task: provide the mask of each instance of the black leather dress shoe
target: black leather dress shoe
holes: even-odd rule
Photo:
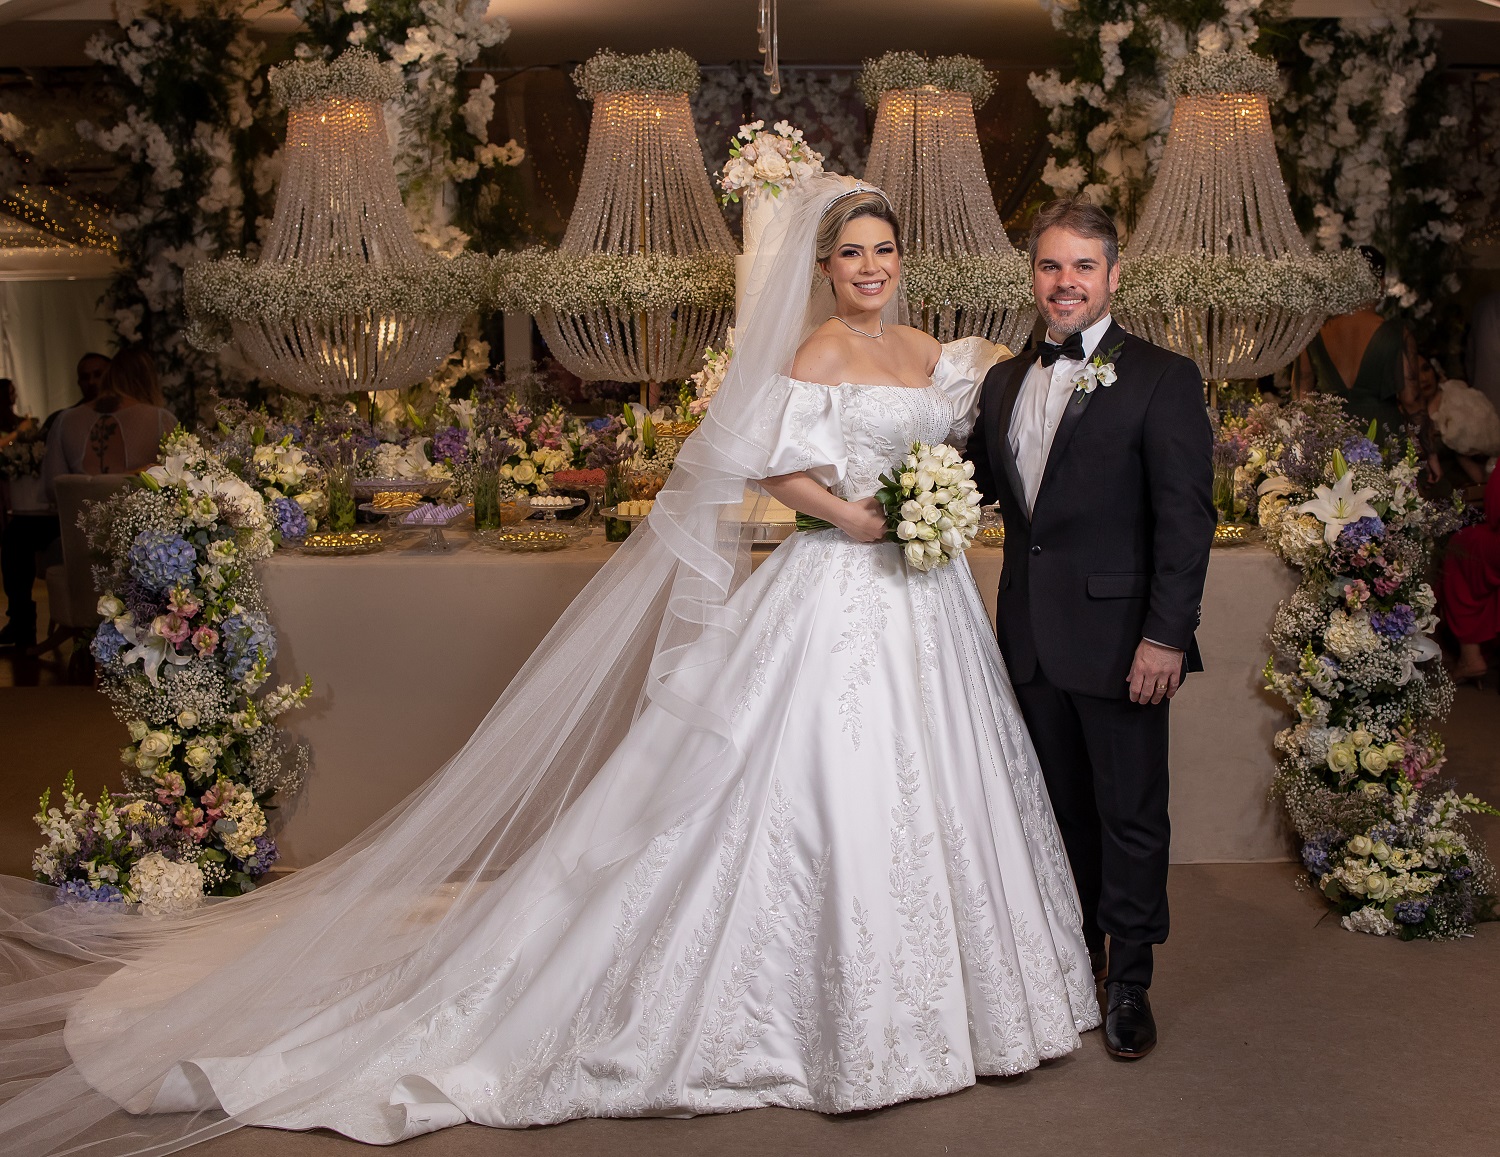
[[[1117,1059],[1134,1060],[1146,1056],[1157,1044],[1157,1032],[1146,989],[1139,985],[1115,982],[1107,985],[1107,1009],[1105,1021],[1105,1043],[1108,1052]]]

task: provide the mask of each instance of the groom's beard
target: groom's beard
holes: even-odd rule
[[[1084,291],[1075,287],[1055,289],[1047,298],[1037,303],[1046,322],[1049,336],[1059,340],[1087,329],[1106,315],[1110,308],[1110,295],[1106,293],[1097,303]],[[1083,299],[1082,304],[1063,317],[1054,312],[1053,298]]]

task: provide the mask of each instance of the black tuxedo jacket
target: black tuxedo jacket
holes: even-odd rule
[[[983,383],[979,414],[967,451],[986,502],[999,501],[1006,533],[997,622],[1000,647],[1015,683],[1030,682],[1040,664],[1050,682],[1064,690],[1106,698],[1127,697],[1129,670],[1142,637],[1185,651],[1187,671],[1202,669],[1195,637],[1216,518],[1212,502],[1212,432],[1204,405],[1202,379],[1193,361],[1126,333],[1116,322],[1109,327],[1094,353],[1102,356],[1117,345],[1115,384],[1070,398],[1053,440],[1032,514],[1027,515],[1023,487],[1009,440],[1010,422],[1024,378],[1039,352],[1035,347],[993,367]]]

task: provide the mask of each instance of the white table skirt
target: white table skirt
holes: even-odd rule
[[[262,582],[280,642],[276,677],[291,680],[310,673],[316,687],[309,705],[285,719],[291,734],[312,748],[312,771],[299,794],[272,815],[286,868],[307,865],[341,846],[421,784],[457,751],[552,625],[614,549],[600,540],[580,549],[534,556],[503,554],[465,546],[440,555],[394,551],[352,558],[319,558],[281,552],[263,565]],[[1259,688],[1267,634],[1276,605],[1295,587],[1296,576],[1262,548],[1247,546],[1214,551],[1199,638],[1208,671],[1190,678],[1174,702],[1172,714],[1173,862],[1277,861],[1291,857],[1293,847],[1282,818],[1265,797],[1274,768],[1272,737],[1287,717]],[[969,558],[992,616],[1001,560],[999,550],[976,548]]]

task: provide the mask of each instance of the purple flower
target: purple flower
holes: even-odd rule
[[[459,462],[466,459],[468,452],[467,433],[458,426],[448,426],[438,431],[432,442],[432,453],[435,461]]]
[[[1343,449],[1343,455],[1347,463],[1351,465],[1363,463],[1379,465],[1383,461],[1378,447],[1366,437],[1354,437],[1345,442]]]
[[[273,839],[265,835],[254,837],[253,843],[254,847],[252,853],[239,862],[247,875],[256,878],[266,873],[279,858],[279,851]]]
[[[1377,517],[1367,516],[1345,526],[1338,537],[1338,545],[1351,552],[1356,551],[1373,541],[1383,540],[1385,533],[1384,523]]]
[[[280,497],[272,500],[271,507],[273,517],[283,539],[302,539],[308,532],[309,526],[305,513],[297,502],[288,498]]]
[[[58,887],[55,897],[55,903],[123,903],[124,898],[119,889],[112,885],[103,883],[96,887],[90,887],[86,882],[79,880],[68,880]]]
[[[1341,834],[1332,831],[1322,833],[1307,840],[1302,847],[1301,857],[1305,867],[1312,876],[1320,879],[1330,871],[1330,857],[1333,847],[1342,841]]]
[[[1373,612],[1370,617],[1370,623],[1375,632],[1389,640],[1398,641],[1412,634],[1416,628],[1414,608],[1406,604],[1398,604],[1388,612]]]
[[[1461,865],[1452,869],[1449,873],[1450,880],[1456,883],[1460,883],[1473,875],[1473,871],[1472,867],[1465,865]]]
[[[1431,902],[1424,899],[1397,902],[1394,906],[1394,915],[1397,922],[1402,924],[1413,925],[1422,923],[1425,919]]]
[[[117,658],[120,652],[128,646],[128,642],[109,619],[99,625],[90,647],[91,653],[96,661],[102,664],[110,663]]]
[[[139,533],[130,549],[129,556],[132,575],[144,586],[153,590],[164,590],[188,579],[193,575],[198,559],[196,549],[179,535],[147,530]]]

